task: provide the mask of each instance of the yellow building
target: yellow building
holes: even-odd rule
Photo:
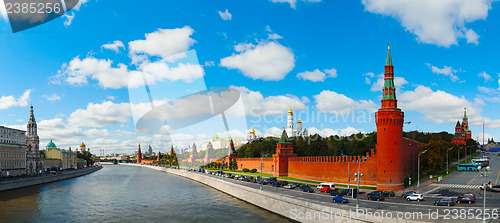
[[[76,153],[70,150],[72,149],[67,150],[61,149],[56,147],[55,143],[52,142],[52,140],[47,144],[46,149],[45,157],[49,159],[57,159],[61,160],[61,163],[62,169],[72,169],[77,168],[77,160]]]

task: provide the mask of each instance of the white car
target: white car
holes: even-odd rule
[[[424,196],[421,194],[413,194],[408,196],[405,198],[409,201],[420,201],[424,200]]]

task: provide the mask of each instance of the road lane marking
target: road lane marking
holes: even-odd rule
[[[473,182],[473,180],[479,175],[479,171],[476,175],[477,176],[473,176],[475,177],[466,185],[468,185]]]
[[[498,184],[498,180],[500,176],[500,170],[499,170],[495,184],[496,186]]]

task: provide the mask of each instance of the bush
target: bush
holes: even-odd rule
[[[250,172],[252,173],[256,173],[257,171],[257,169],[251,169]]]
[[[243,168],[242,171],[245,172],[249,172],[249,169],[245,168]]]

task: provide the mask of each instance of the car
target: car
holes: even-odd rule
[[[288,189],[292,189],[295,187],[291,184],[286,184],[288,185],[283,186],[284,188]]]
[[[344,198],[341,196],[337,196],[333,197],[333,202],[338,203],[349,203],[349,200]]]
[[[456,203],[467,203],[472,204],[470,203],[475,203],[475,199],[474,197],[464,196],[463,197],[459,196],[457,199]]]
[[[273,177],[269,177],[268,179],[269,183],[277,182],[277,178]]]
[[[330,190],[329,194],[331,195],[329,196],[340,196],[343,194],[339,191],[335,190]]]
[[[319,191],[322,192],[327,193],[331,190],[330,187],[325,186],[325,187],[320,188]]]
[[[288,184],[288,182],[286,181],[280,181],[279,184],[280,182],[281,186],[289,185]]]
[[[335,189],[335,185],[334,183],[322,182],[324,183],[320,183],[317,187],[317,189],[320,189],[324,187],[330,187],[331,190]]]
[[[310,187],[310,185],[306,184],[302,185],[300,187],[301,190],[306,187]]]
[[[405,198],[409,201],[420,201],[424,200],[424,196],[421,194],[413,194],[408,196]]]
[[[381,195],[382,197],[383,191],[374,191],[372,192],[367,194],[367,196],[376,195]]]
[[[464,194],[457,197],[459,198],[466,197],[470,197],[475,198],[475,195],[472,193],[466,193],[468,194]]]
[[[402,198],[406,199],[407,197],[408,196],[414,194],[416,194],[416,192],[412,191],[408,192],[407,192],[401,195]]]
[[[300,186],[300,184],[298,183],[292,183],[294,189],[295,188],[296,188]]]
[[[355,188],[351,188],[349,189],[345,189],[341,191],[341,194],[344,195],[356,197],[357,195],[357,189]]]
[[[250,182],[254,183],[258,183],[258,180],[255,178],[253,178]]]
[[[382,194],[372,194],[370,195],[369,195],[367,199],[370,200],[382,201],[384,200],[384,196],[383,198]]]
[[[310,187],[305,187],[301,189],[303,190],[301,191],[305,192],[314,193],[314,189]]]
[[[394,191],[384,191],[382,195],[385,197],[394,197],[395,195]]]
[[[259,182],[259,184],[266,185],[268,184],[268,181],[267,180],[263,180]]]
[[[273,182],[271,185],[274,187],[281,187],[281,184],[277,182]]]
[[[442,198],[438,200],[437,199],[434,203],[434,206],[455,206],[455,203],[452,198]]]

